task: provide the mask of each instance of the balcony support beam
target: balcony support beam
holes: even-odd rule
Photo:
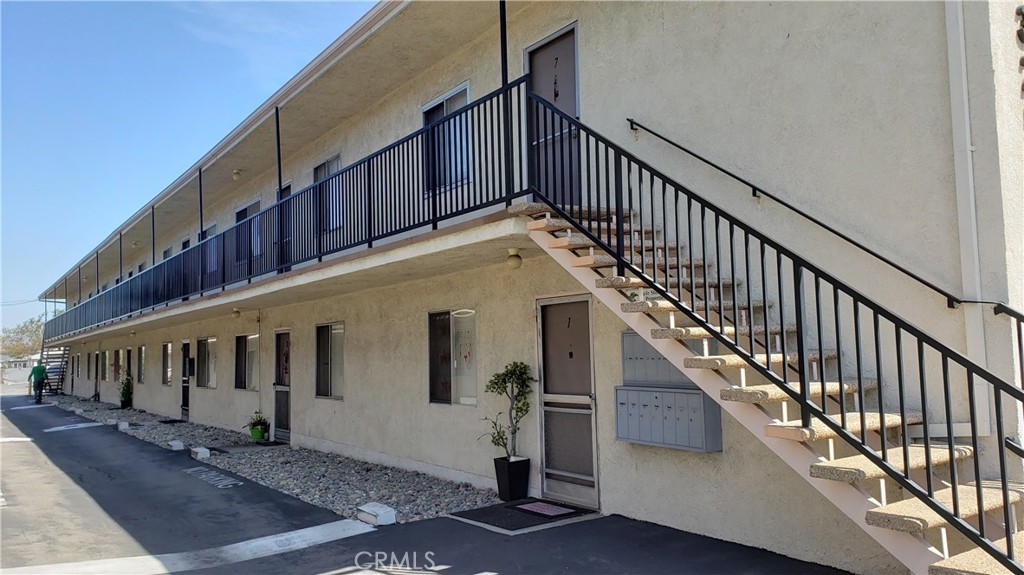
[[[281,146],[280,125],[279,114],[279,107],[276,105],[274,110],[275,116],[276,154],[277,158],[278,194],[283,188],[283,180],[282,167]]]
[[[155,253],[155,204],[151,208],[151,218],[150,216],[151,224],[151,267],[156,266]]]
[[[197,239],[198,243],[205,239],[203,236],[204,226],[203,199],[203,175],[202,168],[198,168],[198,206],[199,228]]]

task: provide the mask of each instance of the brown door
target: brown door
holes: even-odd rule
[[[539,181],[534,184],[547,197],[562,206],[580,206],[580,155],[578,133],[569,120],[579,118],[577,84],[576,43],[574,30],[570,30],[529,51],[529,68],[533,93],[551,104],[560,114],[544,106],[537,106],[535,145]]]
[[[274,388],[275,402],[274,419],[275,439],[288,442],[290,438],[290,333],[286,332],[276,333],[275,342],[275,379]]]
[[[542,493],[545,497],[562,500],[594,508],[598,506],[594,429],[594,405],[589,301],[555,301],[540,306],[542,353],[541,393],[543,442]]]

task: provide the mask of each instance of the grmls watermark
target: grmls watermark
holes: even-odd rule
[[[434,560],[434,552],[428,551],[421,555],[417,552],[399,554],[395,552],[375,551],[361,551],[355,555],[355,566],[362,569],[387,570],[424,570],[429,571],[434,570],[437,565]]]

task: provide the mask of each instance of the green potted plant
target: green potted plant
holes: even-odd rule
[[[256,410],[244,427],[249,428],[253,439],[258,440],[264,440],[268,435],[270,426],[269,422],[262,414],[259,410]]]
[[[505,456],[494,459],[495,471],[499,496],[504,501],[511,501],[525,498],[528,492],[530,465],[530,459],[519,456],[517,452],[517,434],[520,429],[520,423],[530,411],[531,384],[538,381],[532,377],[530,366],[522,362],[514,362],[509,364],[501,371],[494,374],[486,386],[484,391],[505,397],[509,402],[507,411],[498,413],[494,418],[486,417],[482,419],[490,423],[491,431],[480,436],[489,435],[492,444],[505,450]],[[507,425],[502,421],[507,418]]]
[[[132,408],[133,396],[133,380],[130,374],[123,376],[119,382],[119,389],[121,408],[124,409]]]

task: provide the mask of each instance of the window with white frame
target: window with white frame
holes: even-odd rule
[[[197,340],[197,387],[215,388],[217,383],[216,374],[216,358],[217,360],[216,348],[217,338],[206,338]]]
[[[470,162],[468,146],[469,118],[465,115],[458,116],[439,123],[441,119],[467,105],[469,101],[469,89],[468,84],[459,87],[424,107],[422,112],[424,126],[434,125],[425,135],[424,150],[424,172],[426,180],[426,190],[428,194],[439,192],[468,179]]]
[[[235,389],[252,390],[256,389],[256,384],[258,376],[258,366],[259,334],[241,335],[235,337]]]
[[[166,342],[162,344],[161,357],[161,376],[163,385],[171,385],[172,377],[172,346],[171,342]]]
[[[146,365],[145,360],[145,353],[146,349],[145,345],[143,345],[138,347],[137,356],[138,354],[138,362],[137,375],[135,381],[140,384],[144,383],[145,375],[145,369]]]
[[[316,360],[317,364],[316,379],[316,395],[320,397],[343,398],[344,375],[344,322],[317,326],[316,337]]]
[[[477,381],[475,347],[476,334],[475,311],[467,309],[437,312],[428,314],[429,364],[429,393],[431,402],[471,405],[477,404]]]

